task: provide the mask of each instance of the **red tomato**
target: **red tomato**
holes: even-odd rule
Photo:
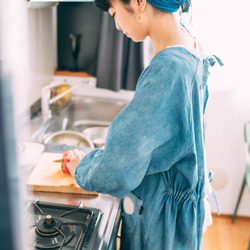
[[[61,168],[63,172],[70,174],[69,169],[68,171],[67,163],[70,162],[69,153],[69,151],[67,151],[63,153],[63,158],[62,156],[63,161],[61,165]]]

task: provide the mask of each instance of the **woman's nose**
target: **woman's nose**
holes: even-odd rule
[[[117,21],[115,19],[115,25],[117,30],[121,30],[121,27]]]

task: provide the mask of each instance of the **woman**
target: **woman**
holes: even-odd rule
[[[149,35],[154,45],[154,53],[150,64],[140,76],[134,96],[132,100],[111,123],[106,140],[105,149],[96,149],[83,157],[75,150],[68,168],[82,189],[99,192],[122,198],[123,210],[123,215],[121,249],[148,250],[177,250],[181,249],[192,250],[200,248],[205,211],[204,206],[204,186],[205,182],[203,117],[207,96],[206,82],[208,74],[209,60],[203,57],[195,40],[179,22],[178,17],[175,12],[184,4],[185,0],[120,0],[96,0],[96,5],[114,17],[116,28],[122,30],[125,35],[135,41],[142,41]]]

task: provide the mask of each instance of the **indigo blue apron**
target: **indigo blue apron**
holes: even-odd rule
[[[209,74],[209,66],[215,62],[215,57],[204,58],[183,47],[178,46],[167,48],[156,55],[148,66],[140,76],[134,96],[130,103],[122,110],[112,122],[109,128],[105,145],[105,150],[97,149],[86,155],[81,161],[76,169],[75,176],[76,181],[83,189],[111,195],[115,197],[122,197],[123,211],[122,236],[121,249],[127,250],[131,249],[136,250],[194,250],[200,248],[205,211],[204,206],[205,165],[204,136],[204,115],[208,94],[206,81]]]

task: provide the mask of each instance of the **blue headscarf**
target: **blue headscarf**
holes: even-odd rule
[[[171,13],[176,12],[179,8],[180,6],[186,2],[186,0],[147,0],[147,2],[153,6],[166,12],[170,12]]]

